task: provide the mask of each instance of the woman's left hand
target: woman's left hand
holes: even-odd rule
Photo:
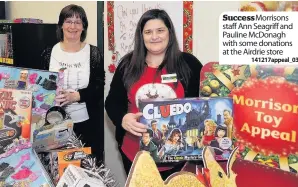
[[[79,92],[75,91],[64,91],[63,93],[57,96],[56,95],[56,100],[59,100],[60,104],[61,102],[60,106],[63,106],[71,103],[76,102],[80,100],[80,96]]]

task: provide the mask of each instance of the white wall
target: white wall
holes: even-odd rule
[[[236,1],[206,1],[202,2],[196,1],[194,3],[194,44],[194,50],[193,54],[204,64],[213,61],[219,61],[219,49],[218,44],[219,40],[218,25],[219,21],[218,20],[221,13],[225,11],[236,11],[239,9],[240,3]]]
[[[237,11],[239,6],[239,2],[222,2],[194,1],[194,7],[193,5],[194,12],[193,45],[193,54],[204,64],[211,61],[218,61],[218,19],[220,14],[225,11]],[[119,186],[124,186],[125,182],[125,177],[124,172],[119,154],[116,145],[114,137],[114,132],[115,130],[113,125],[105,114],[105,145],[106,163],[107,165],[117,177],[118,181],[122,184]],[[109,90],[109,86],[112,79],[113,74],[109,73],[108,66],[111,62],[111,51],[108,51],[108,43],[106,39],[104,48],[106,76],[106,80],[105,97]],[[107,26],[105,23],[104,38],[108,39],[107,30]],[[105,3],[105,13],[106,11],[106,1]],[[106,21],[106,12],[104,20]]]
[[[84,2],[76,1],[77,2],[57,1],[53,2],[47,1],[39,1],[41,2],[35,1],[11,1],[6,3],[6,19],[25,18],[37,18],[43,20],[44,23],[58,23],[58,20],[60,12],[64,7],[70,4],[76,4],[83,7],[87,15],[88,21],[89,23],[87,36],[86,41],[87,42],[96,46],[97,46],[97,1]]]
[[[121,187],[125,185],[126,178],[124,169],[122,163],[121,157],[118,150],[117,145],[115,138],[115,128],[113,124],[110,120],[105,112],[104,116],[105,116],[104,122],[105,126],[105,163],[107,167],[108,168],[117,176],[117,180],[119,181]],[[104,39],[105,37],[104,46],[104,53],[106,77],[105,90],[105,97],[107,96],[112,78],[113,74],[109,73],[108,68],[108,67],[111,62],[112,52],[108,50],[108,38],[107,17],[107,3],[105,0],[104,7],[104,23],[105,21],[104,28]]]

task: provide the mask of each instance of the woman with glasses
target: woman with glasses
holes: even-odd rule
[[[85,42],[88,26],[88,20],[85,11],[81,6],[73,5],[68,5],[61,10],[58,23],[57,34],[58,40],[61,41],[52,47],[45,50],[42,55],[45,70],[57,72],[62,68],[64,68],[64,83],[63,88],[56,97],[56,102],[65,108],[66,111],[70,116],[74,123],[74,131],[86,146],[91,146],[93,153],[97,156],[103,154],[98,151],[103,151],[103,143],[98,138],[100,126],[99,121],[100,114],[103,114],[103,108],[100,104],[101,102],[103,106],[104,82],[104,74],[105,76],[102,54],[98,48]]]

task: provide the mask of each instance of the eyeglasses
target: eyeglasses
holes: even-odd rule
[[[63,23],[69,26],[73,23],[77,26],[81,26],[82,25],[82,21],[80,20],[73,21],[71,20],[67,20]]]

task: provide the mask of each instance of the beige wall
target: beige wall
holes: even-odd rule
[[[22,1],[12,1],[7,3],[6,15],[7,19],[22,18],[35,18],[42,19],[46,23],[58,23],[58,20],[61,9],[66,6],[73,3],[82,6],[86,12],[89,23],[88,31],[87,36],[87,42],[97,46],[97,1],[89,1],[84,2],[80,1],[71,2],[63,1],[58,1],[52,2],[48,1],[40,2],[36,1],[36,2],[32,1],[30,2],[26,1],[20,2]]]

